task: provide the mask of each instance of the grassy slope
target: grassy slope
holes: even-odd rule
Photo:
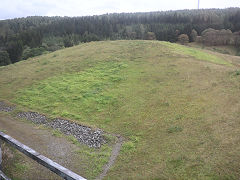
[[[20,105],[35,110],[54,116],[60,116],[72,119],[80,123],[102,128],[106,131],[123,135],[126,139],[121,152],[114,166],[110,171],[106,179],[222,179],[226,178],[239,179],[240,175],[238,169],[240,154],[240,143],[239,139],[240,127],[239,121],[240,105],[238,100],[240,96],[240,79],[235,67],[225,60],[194,49],[189,49],[183,46],[163,42],[149,41],[111,41],[109,42],[93,42],[62,50],[8,66],[0,69],[0,98]],[[92,177],[91,173],[84,172],[85,177]]]
[[[226,54],[234,56],[238,56],[240,55],[239,53],[239,49],[235,46],[224,45],[220,46],[204,46],[201,44],[193,42],[194,43],[189,43],[188,46],[195,47],[195,48],[199,48],[212,51],[217,52],[222,54]]]

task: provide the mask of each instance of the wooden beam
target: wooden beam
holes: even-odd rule
[[[1,179],[6,180],[12,180],[9,178],[0,170],[0,180],[3,180]]]
[[[86,180],[86,179],[69,170],[62,166],[56,163],[44,156],[40,154],[34,150],[27,146],[23,144],[11,137],[7,135],[0,131],[0,139],[9,144],[18,150],[23,153],[27,156],[36,161],[40,164],[44,166],[61,177],[67,180]]]

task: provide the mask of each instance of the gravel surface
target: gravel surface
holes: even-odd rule
[[[57,129],[63,133],[67,135],[73,135],[79,142],[87,145],[90,147],[96,148],[100,148],[102,144],[105,144],[106,142],[103,137],[103,131],[99,129],[95,130],[91,129],[91,128],[74,123],[67,120],[57,118],[50,122],[48,120],[46,116],[38,113],[36,112],[22,112],[17,114],[17,117],[22,118],[24,118],[33,122],[37,124],[43,124],[54,129]]]
[[[84,126],[82,126],[76,123],[71,122],[67,120],[59,119],[54,119],[52,122],[48,123],[48,126],[52,127],[52,128],[60,130],[62,132],[67,135],[72,135],[76,138],[77,138],[79,142],[83,143],[89,146],[89,147],[100,148],[102,144],[106,143],[106,142],[103,137],[103,131],[99,129],[95,130],[92,130],[91,128]]]
[[[37,124],[46,124],[48,122],[46,116],[44,115],[42,115],[36,112],[20,112],[22,113],[18,113],[17,116],[17,117],[22,118],[24,118],[33,122]]]
[[[16,107],[10,106],[9,106],[3,102],[1,100],[0,102],[0,111],[9,112],[13,111],[15,108]]]

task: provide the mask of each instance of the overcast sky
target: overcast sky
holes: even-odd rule
[[[197,7],[198,0],[0,0],[0,19],[7,19],[19,17],[33,16],[37,15],[42,16],[76,16],[95,15],[118,12],[116,13],[127,12],[137,12],[160,11],[170,10],[185,9],[196,9]],[[240,0],[200,0],[200,8],[219,8],[236,7],[240,7]]]

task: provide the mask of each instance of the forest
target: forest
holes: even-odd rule
[[[152,40],[154,39],[164,41],[176,42],[180,34],[187,34],[192,42],[191,34],[194,29],[199,35],[208,28],[212,28],[217,30],[224,29],[228,29],[234,32],[240,31],[240,8],[228,8],[226,9],[211,9],[189,10],[167,11],[139,13],[117,13],[91,16],[75,17],[47,17],[35,16],[24,18],[19,18],[0,21],[0,66],[2,66],[17,62],[32,57],[57,50],[65,47],[69,47],[83,43],[93,41],[129,39],[141,39]]]

